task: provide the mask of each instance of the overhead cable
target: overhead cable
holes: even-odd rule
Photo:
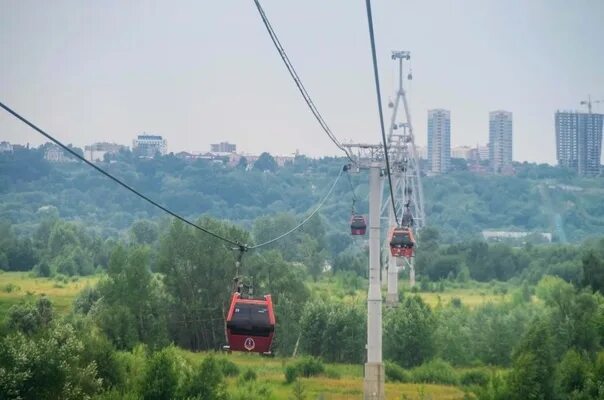
[[[375,42],[371,9],[371,0],[366,0],[367,14],[371,46],[374,76],[376,91],[380,125],[386,165],[386,173],[388,178],[391,201],[394,214],[394,219],[398,225],[398,218],[395,203],[393,186],[392,182],[388,151],[388,146],[385,131],[380,88],[378,69],[376,53]]]
[[[285,237],[300,228],[306,223],[322,208],[326,201],[331,195],[339,180],[346,168],[347,167],[343,167],[340,171],[338,175],[328,191],[321,201],[320,201],[315,209],[304,219],[297,225],[286,232],[272,239],[262,243],[249,247],[249,249],[256,249],[273,243]]]
[[[258,0],[254,0],[255,4],[265,26],[273,43],[287,68],[297,87],[311,111],[327,135],[338,148],[343,151],[348,159],[352,162],[355,162],[348,150],[339,142],[323,118],[312,100],[285,51],[271,25],[263,9]]]

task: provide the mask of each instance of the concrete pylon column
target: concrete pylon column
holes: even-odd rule
[[[414,266],[415,261],[415,257],[411,257],[413,258],[409,259],[409,281],[410,287],[414,287],[416,283],[415,274],[415,264]]]
[[[372,162],[369,172],[369,188],[370,192],[369,205],[369,276],[367,334],[367,361],[365,365],[364,390],[364,400],[384,400],[385,373],[382,361],[382,302],[380,286],[380,203],[381,199],[380,192],[380,163]]]

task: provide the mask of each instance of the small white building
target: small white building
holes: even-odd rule
[[[13,147],[10,143],[6,141],[2,141],[1,143],[0,141],[0,152],[8,152],[12,153],[13,151]]]
[[[167,140],[159,135],[153,135],[144,134],[136,136],[138,137],[133,140],[133,151],[140,157],[153,158],[156,154],[165,155],[167,152]]]
[[[44,155],[44,159],[50,162],[62,163],[69,162],[74,162],[77,160],[72,156],[71,156],[65,151],[57,145],[53,144],[48,144]]]
[[[127,146],[117,144],[113,143],[108,143],[104,142],[102,143],[93,143],[95,144],[85,146],[84,152],[84,156],[86,160],[93,162],[99,162],[104,160],[105,154],[113,154],[117,153],[122,150],[126,150]]]

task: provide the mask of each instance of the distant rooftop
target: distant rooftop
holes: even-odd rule
[[[150,135],[144,134],[142,135],[138,135],[137,137],[140,141],[140,139],[155,140],[161,140],[163,139],[162,136],[158,135]]]

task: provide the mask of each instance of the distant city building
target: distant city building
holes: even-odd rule
[[[144,134],[136,136],[138,138],[133,140],[133,152],[137,154],[140,157],[146,157],[153,158],[158,153],[161,155],[165,155],[167,152],[167,140],[158,135],[151,135]]]
[[[427,156],[429,168],[432,173],[438,174],[447,172],[450,167],[451,150],[450,141],[451,132],[450,123],[450,111],[442,109],[434,109],[428,111],[428,147]]]
[[[478,156],[481,161],[485,161],[489,160],[489,156],[490,148],[489,144],[488,144],[484,146],[477,146]]]
[[[604,114],[570,112],[568,111],[562,112],[558,111],[555,115],[556,143],[558,165],[576,170],[579,175],[586,176],[597,176],[600,172],[600,165]]]
[[[94,162],[104,161],[105,154],[113,154],[117,153],[122,150],[126,150],[127,146],[122,145],[113,143],[108,143],[104,142],[102,143],[93,143],[95,144],[85,146],[84,151],[84,155],[85,159],[89,161]]]
[[[491,170],[496,173],[504,173],[508,171],[512,168],[512,113],[507,111],[498,110],[489,113],[489,157]]]
[[[470,160],[475,158],[474,155],[476,153],[476,149],[468,146],[456,146],[451,149],[451,157],[453,158],[457,158],[466,160]]]
[[[67,162],[74,162],[75,160],[72,155],[71,158],[63,149],[58,146],[54,144],[49,143],[46,148],[44,155],[44,159],[50,162],[62,163]]]
[[[418,158],[423,160],[427,160],[427,156],[428,152],[427,151],[427,147],[423,146],[415,146]]]
[[[216,153],[236,153],[236,144],[232,144],[227,142],[220,142],[222,143],[215,144],[211,144],[211,152]]]
[[[1,143],[0,141],[0,152],[8,152],[12,153],[13,151],[13,147],[10,143],[6,141],[2,141]]]

